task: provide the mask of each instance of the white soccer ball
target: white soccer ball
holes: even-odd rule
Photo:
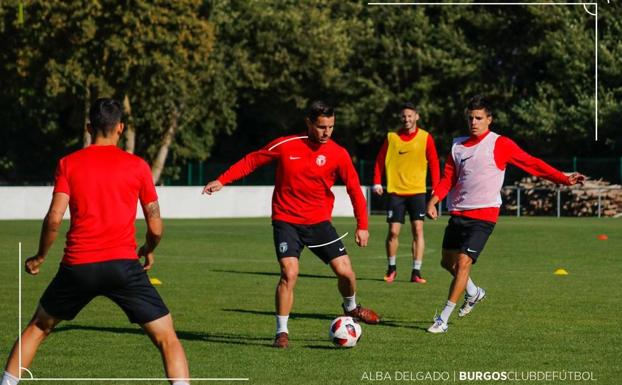
[[[330,326],[329,333],[329,337],[335,346],[340,347],[353,347],[356,345],[362,334],[362,328],[352,317],[346,316],[340,316],[333,320]]]

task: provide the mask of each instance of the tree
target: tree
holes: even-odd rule
[[[17,135],[23,146],[34,149],[45,147],[43,153],[63,154],[73,149],[81,142],[88,144],[87,136],[83,134],[89,105],[96,97],[113,96],[124,102],[130,115],[130,133],[137,128],[137,153],[151,161],[154,181],[159,180],[170,149],[177,146],[176,155],[181,158],[205,157],[215,126],[202,124],[212,107],[201,98],[213,75],[208,59],[213,43],[213,29],[202,13],[202,1],[195,0],[147,2],[136,0],[120,3],[112,1],[69,3],[61,1],[37,2],[27,7],[24,29],[16,21],[10,21],[8,9],[3,5],[5,46],[8,60],[2,70],[12,82],[7,88],[28,114],[20,118],[7,108],[2,112],[12,124],[11,130],[32,132],[33,138],[23,134]],[[61,139],[50,143],[34,136],[41,133],[50,138],[57,134]],[[48,162],[42,175],[51,175]],[[28,161],[20,159],[19,164],[25,165]],[[24,166],[28,173],[34,171]],[[34,167],[41,166],[31,161]],[[133,140],[130,134],[128,143]]]

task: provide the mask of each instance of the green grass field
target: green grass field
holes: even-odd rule
[[[588,371],[596,381],[515,381],[511,383],[569,383],[618,384],[622,378],[620,317],[622,262],[622,221],[609,219],[502,218],[473,271],[473,280],[487,289],[488,297],[467,319],[459,321],[455,311],[447,334],[434,336],[425,332],[435,312],[444,306],[450,277],[439,265],[441,240],[447,217],[426,224],[426,255],[423,271],[428,283],[420,286],[408,282],[410,265],[408,227],[401,237],[397,282],[389,286],[381,279],[385,269],[384,240],[386,225],[382,216],[371,218],[371,246],[362,249],[353,245],[353,219],[337,218],[334,223],[339,233],[351,232],[345,240],[358,277],[358,301],[382,314],[384,322],[376,326],[363,325],[363,337],[356,348],[348,350],[334,349],[326,337],[330,321],[339,314],[341,301],[332,272],[307,250],[303,254],[293,313],[290,319],[291,350],[270,349],[274,331],[274,290],[279,274],[273,250],[270,219],[166,220],[166,231],[151,275],[164,283],[157,287],[173,313],[178,333],[187,352],[193,378],[248,378],[250,384],[455,383],[496,383],[492,381],[459,381],[459,372],[470,371],[493,372]],[[96,299],[74,321],[62,323],[41,348],[31,368],[36,378],[120,378],[164,377],[158,353],[137,326],[129,324],[122,312],[106,299]],[[18,330],[18,242],[22,241],[24,258],[36,251],[40,221],[1,221],[0,226],[0,361],[4,362]],[[56,271],[64,240],[58,239],[39,277],[22,276],[23,324],[29,319],[40,295]],[[448,381],[415,381],[419,372],[450,376]],[[561,266],[570,273],[559,277],[552,273]],[[600,233],[609,234],[609,241],[596,240]],[[138,233],[142,240],[144,228],[141,223]],[[77,383],[40,381],[47,384]]]

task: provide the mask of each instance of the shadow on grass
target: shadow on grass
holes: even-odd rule
[[[312,319],[325,320],[332,321],[337,315],[331,315],[315,313],[290,313],[290,319],[294,319],[298,318],[303,319]],[[253,310],[245,309],[221,309],[224,311],[229,312],[233,312],[249,314],[258,315],[262,315],[274,317],[274,311]]]
[[[176,332],[179,339],[189,341],[202,341],[206,342],[228,344],[247,345],[270,346],[272,342],[272,337],[257,337],[245,335],[220,333],[214,333],[178,330]],[[146,336],[146,333],[140,328],[91,326],[87,325],[64,325],[56,328],[53,333],[60,333],[77,330],[86,331],[106,332],[116,334],[125,334],[142,335]]]
[[[367,325],[360,323],[366,327],[389,327],[396,328],[413,329],[427,331],[427,328],[431,325],[431,321],[416,320],[410,321],[400,321],[383,319],[379,325]],[[301,319],[313,319],[331,321],[340,314],[332,315],[313,313],[290,313],[290,319],[300,318]],[[223,311],[268,316],[274,317],[274,311],[251,310],[247,309],[222,309]]]
[[[212,272],[226,273],[235,274],[258,275],[280,277],[280,273],[276,272],[268,272],[246,271],[233,270],[213,269],[208,270]],[[330,279],[336,279],[335,275],[325,275],[309,274],[299,273],[299,277],[309,278]],[[384,282],[384,279],[366,278],[359,277],[356,277],[357,281],[379,281]]]

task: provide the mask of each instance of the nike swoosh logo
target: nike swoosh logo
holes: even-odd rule
[[[469,248],[467,248],[467,252],[478,252],[475,250],[473,250]]]
[[[473,157],[473,155],[472,155],[468,157],[460,160],[460,163],[462,163],[469,159]]]
[[[419,217],[423,217],[427,214],[419,214],[418,213]]]
[[[341,247],[340,246],[339,251],[344,251],[345,249],[345,247]]]
[[[400,151],[402,150],[398,151],[398,154],[401,155],[408,153],[410,151]]]
[[[298,156],[297,156],[290,156],[289,159],[292,160],[297,160],[302,158]]]

